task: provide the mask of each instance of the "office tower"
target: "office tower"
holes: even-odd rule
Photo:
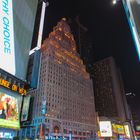
[[[93,65],[93,69],[94,73],[93,78],[95,98],[95,102],[96,110],[97,111],[99,116],[101,117],[102,116],[109,118],[113,120],[116,120],[124,122],[128,117],[126,116],[128,116],[126,100],[125,99],[125,94],[119,70],[118,69],[116,66],[114,59],[111,57],[109,57],[97,62]]]
[[[62,19],[53,29],[49,36],[43,43],[41,50],[42,51],[41,58],[41,65],[40,70],[39,85],[38,89],[29,92],[34,98],[33,121],[32,127],[26,127],[21,135],[23,135],[26,137],[37,137],[42,136],[42,130],[45,136],[60,136],[78,138],[85,138],[93,136],[95,132],[96,127],[94,101],[92,81],[89,77],[89,75],[86,71],[82,61],[79,57],[78,53],[76,51],[76,45],[72,34],[71,33],[70,28],[65,19]],[[23,134],[26,131],[31,132],[25,135]]]
[[[20,116],[22,99],[22,95],[26,95],[26,84],[27,86],[26,79],[27,65],[29,56],[29,52],[31,45],[35,17],[38,1],[39,0],[29,0],[31,1],[25,0],[20,1],[18,0],[13,0],[9,1],[5,0],[1,0],[0,3],[0,47],[0,54],[1,58],[0,65],[0,139],[4,139],[6,138],[11,139],[15,136],[17,135],[17,130],[21,129],[20,128]]]

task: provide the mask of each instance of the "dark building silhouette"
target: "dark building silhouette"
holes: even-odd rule
[[[95,63],[94,62],[93,69],[93,76],[92,74],[94,87],[95,101],[96,111],[98,112],[99,116],[103,116],[120,121],[124,122],[125,120],[129,118],[128,112],[128,108],[125,97],[125,93],[123,87],[123,85],[121,77],[120,72],[117,67],[113,58],[112,57],[108,57],[108,58],[102,60]]]

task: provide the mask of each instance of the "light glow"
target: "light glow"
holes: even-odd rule
[[[112,1],[113,5],[116,5],[117,1],[115,0]]]

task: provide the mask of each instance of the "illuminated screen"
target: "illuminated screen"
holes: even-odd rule
[[[21,121],[27,121],[28,117],[29,110],[30,100],[31,96],[29,95],[27,96],[24,97],[24,98],[22,111],[21,116]]]
[[[101,137],[112,137],[112,126],[110,121],[100,121],[99,124]]]
[[[0,68],[1,68],[14,75],[15,75],[15,55],[14,40],[13,23],[13,13],[12,6],[13,8],[12,4],[13,4],[11,0],[10,1],[4,0],[0,0]]]
[[[133,36],[137,49],[139,56],[139,60],[140,58],[140,0],[123,0],[124,7],[126,12],[127,17],[130,25],[131,31],[133,35]]]
[[[20,79],[25,80],[26,80],[27,68],[29,56],[29,51],[30,51],[33,33],[35,19],[38,1],[39,0],[0,0],[0,68],[14,75]]]
[[[29,52],[31,47],[32,41],[33,32],[35,19],[36,13],[37,8],[38,0],[13,0],[13,12],[14,26],[14,30],[15,48],[15,54],[16,72],[16,76],[20,79],[26,80],[27,68],[29,56]]]
[[[20,128],[19,119],[18,104],[17,99],[15,97],[11,96],[10,96],[2,92],[0,92],[0,127],[11,128],[15,129],[19,129]]]
[[[130,130],[128,125],[124,125],[125,133],[128,139],[129,137],[130,139]]]
[[[137,125],[136,128],[137,131],[140,131],[140,125]]]

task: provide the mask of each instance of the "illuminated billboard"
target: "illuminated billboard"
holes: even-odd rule
[[[99,124],[100,131],[101,137],[112,137],[112,126],[110,121],[100,121]]]
[[[130,138],[131,137],[130,132],[130,130],[129,125],[124,125],[125,133],[127,138]]]
[[[36,12],[37,10],[38,0],[13,0],[13,14],[14,26],[14,30],[15,48],[15,58],[16,74],[15,76],[19,78],[24,80],[26,79],[27,69],[28,62],[29,56],[29,52],[31,47],[32,41],[33,32],[35,20]]]
[[[24,97],[24,98],[22,110],[21,117],[21,121],[27,121],[29,112],[30,98],[32,97],[29,95],[27,96]]]
[[[19,117],[18,104],[17,98],[13,97],[14,96],[10,96],[2,92],[0,92],[0,127],[10,128],[15,129],[19,129],[20,127]]]
[[[32,41],[33,32],[37,8],[38,0],[0,0],[0,68],[19,78],[19,79],[26,80],[27,68],[29,56],[29,52],[31,47]]]
[[[137,131],[140,131],[140,125],[137,125],[136,128]]]
[[[14,39],[13,22],[13,9],[12,0],[9,1],[5,0],[0,0],[0,68],[1,68],[10,73],[14,75],[15,75],[15,52]]]
[[[140,58],[140,0],[122,0],[123,2],[123,3],[125,10],[129,23],[130,27],[133,37],[134,40],[136,45],[137,50],[139,55],[139,60]]]

